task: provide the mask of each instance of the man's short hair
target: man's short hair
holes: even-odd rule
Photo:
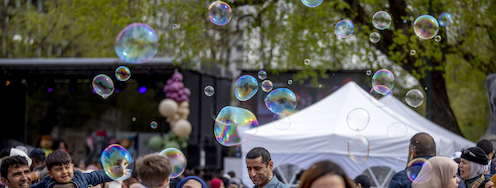
[[[72,162],[70,155],[67,152],[63,151],[55,151],[53,152],[47,156],[45,163],[46,163],[47,167],[48,170],[51,171],[51,167],[56,166],[61,166],[65,164],[71,164]]]
[[[486,155],[490,154],[493,150],[493,146],[491,142],[490,141],[486,139],[483,139],[479,141],[476,146],[484,150],[484,151]]]
[[[256,147],[252,149],[247,153],[246,159],[255,159],[259,157],[262,157],[262,161],[261,162],[267,166],[271,160],[271,158],[270,153],[264,148],[260,147]]]
[[[369,184],[371,184],[369,178],[367,176],[363,175],[361,175],[357,176],[354,180],[354,181],[356,184],[360,183],[363,188],[370,188],[371,185]]]
[[[7,157],[11,156],[10,155],[10,152],[11,148],[4,148],[6,149],[2,149],[0,152],[0,158]]]
[[[8,175],[8,171],[10,167],[17,168],[21,167],[19,166],[24,166],[24,165],[29,167],[28,163],[25,157],[23,156],[16,155],[16,156],[9,157],[3,160],[0,168],[1,177],[8,179],[7,177]]]
[[[169,159],[164,156],[159,155],[155,154],[150,154],[140,158],[136,162],[137,172],[142,184],[147,187],[158,187],[162,186],[163,182],[169,177],[172,171],[172,167]]]
[[[418,156],[435,156],[436,154],[436,145],[434,140],[429,134],[423,132],[419,133],[418,133],[411,138],[410,143],[410,149],[414,151],[417,157]]]

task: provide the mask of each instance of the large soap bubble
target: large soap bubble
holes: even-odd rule
[[[169,177],[171,178],[175,178],[180,176],[185,170],[187,163],[186,157],[185,156],[183,152],[178,149],[174,148],[169,148],[162,150],[159,154],[159,155],[164,156],[169,159],[170,162],[172,167],[172,171]]]
[[[367,138],[361,135],[358,135],[349,140],[348,145],[348,152],[350,159],[356,163],[362,163],[366,161],[368,159],[369,155],[369,142]]]
[[[120,66],[116,69],[115,74],[116,78],[120,81],[125,81],[129,80],[129,79],[131,76],[131,72],[129,68],[125,66]]]
[[[273,88],[273,83],[269,80],[264,80],[262,83],[262,89],[264,92],[268,92],[272,90]]]
[[[417,36],[422,39],[431,39],[435,36],[437,35],[439,29],[439,25],[437,20],[433,17],[429,15],[422,15],[417,18],[414,23],[414,31]]]
[[[116,43],[115,50],[118,56],[123,60],[129,63],[143,63],[147,61],[151,58],[157,53],[158,49],[158,37],[155,31],[151,27],[146,24],[142,23],[135,23],[128,26],[122,30],[119,34],[116,39]]]
[[[292,90],[285,88],[280,88],[274,90],[267,95],[264,101],[265,101],[266,107],[272,112],[276,114],[281,114],[279,113],[288,114],[292,112],[296,109],[297,103],[296,96]]]
[[[104,74],[100,74],[96,76],[95,76],[92,82],[92,86],[95,93],[99,95],[103,98],[106,99],[113,93],[114,89],[114,84],[111,78],[108,76]]]
[[[348,113],[347,119],[347,123],[351,130],[359,132],[366,128],[368,124],[370,119],[370,115],[369,114],[365,109],[361,108],[356,108]]]
[[[391,90],[393,89],[394,85],[394,80],[395,80],[394,76],[392,72],[386,69],[382,69],[378,71],[377,71],[372,78],[372,87],[378,92],[382,94],[386,94]],[[377,86],[386,86],[384,87],[375,87]]]
[[[407,126],[402,123],[398,122],[395,122],[388,126],[387,130],[387,134],[389,138],[395,139],[399,139],[402,138],[407,135],[407,130],[408,132]]]
[[[406,93],[405,100],[409,106],[416,108],[423,104],[424,99],[424,96],[422,92],[420,90],[416,89],[412,89]]]
[[[388,28],[391,24],[392,19],[389,13],[388,13],[384,11],[379,11],[375,13],[372,18],[372,22],[375,28],[379,29],[380,30],[384,30]]]
[[[306,6],[312,8],[319,6],[323,1],[324,0],[301,0],[302,3]]]
[[[342,20],[338,22],[335,26],[335,33],[338,37],[343,38],[347,38],[351,36],[353,34],[354,30],[354,25],[351,21],[346,19],[347,20]]]
[[[113,144],[104,149],[101,155],[100,160],[102,166],[105,171],[106,175],[115,180],[122,181],[127,179],[131,176],[133,169],[133,160],[131,156],[127,150],[123,147],[117,144]]]
[[[252,129],[258,130],[258,122],[255,116],[251,111],[239,107],[225,106],[220,112],[217,116],[216,121],[214,128],[214,134],[217,140],[220,144],[228,147],[238,145],[246,142],[251,139],[255,135],[249,135],[245,134],[245,131]]]
[[[208,9],[208,13],[210,21],[215,24],[221,26],[226,25],[231,19],[232,11],[230,5],[222,1],[216,1],[212,3],[211,3]]]
[[[425,168],[425,170],[429,172],[430,171],[432,170],[432,166],[426,159],[422,158],[416,158],[411,161],[408,164],[406,169],[408,178],[412,181],[421,182],[425,182],[429,180],[431,176],[427,176],[421,178],[423,179],[417,179],[418,176],[421,170],[421,169]]]
[[[444,12],[443,13],[439,15],[438,22],[439,20],[439,25],[443,27],[446,27],[452,24],[453,23],[453,19],[450,13]]]
[[[235,96],[238,100],[243,101],[249,100],[251,98],[257,93],[258,89],[258,83],[256,79],[252,76],[248,75],[244,75],[240,77],[236,80],[235,87],[234,93],[235,91]]]

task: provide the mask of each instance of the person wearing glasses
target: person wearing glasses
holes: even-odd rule
[[[487,174],[483,174],[488,170],[488,159],[483,149],[476,147],[472,147],[467,149],[462,149],[461,159],[459,165],[460,175],[462,178],[464,183],[467,188],[494,188],[494,183],[490,179],[491,175]]]

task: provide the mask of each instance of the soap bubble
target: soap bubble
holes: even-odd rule
[[[114,84],[111,78],[106,75],[102,74],[98,74],[100,75],[95,76],[92,82],[92,86],[94,91],[103,98],[106,99],[113,93],[114,89]]]
[[[172,27],[173,29],[177,29],[181,26],[178,24],[173,24]]]
[[[149,26],[145,24],[141,23],[135,23],[128,26],[122,30],[119,34],[116,39],[116,43],[115,50],[118,56],[123,60],[129,63],[142,63],[147,61],[151,58],[157,53],[158,49],[158,41],[159,39],[155,31]]]
[[[291,122],[289,117],[285,114],[275,114],[273,117],[273,123],[276,128],[280,130],[287,130],[291,126]]]
[[[424,100],[424,96],[422,92],[420,90],[416,89],[411,89],[413,90],[408,91],[406,95],[405,100],[409,106],[416,108],[420,106],[423,102]]]
[[[403,19],[403,23],[407,23],[407,22],[406,18],[404,21]]]
[[[185,155],[184,156],[183,152],[176,148],[169,148],[162,150],[159,154],[159,155],[164,156],[169,159],[170,163],[172,167],[172,171],[169,177],[171,178],[175,178],[180,176],[185,170],[187,163],[187,161]]]
[[[425,182],[430,179],[430,173],[427,174],[426,177],[421,177],[423,178],[417,179],[417,178],[421,170],[421,169],[426,168],[425,170],[429,171],[432,170],[432,166],[431,165],[427,160],[428,159],[420,158],[416,158],[414,159],[408,163],[407,168],[407,174],[408,178],[412,181],[421,182]]]
[[[440,42],[442,38],[440,35],[436,35],[434,38],[436,42]]]
[[[258,73],[258,76],[260,80],[262,80],[266,79],[267,75],[266,71],[262,70],[261,69]]]
[[[366,73],[367,76],[371,76],[372,71],[371,70],[367,70]]]
[[[100,161],[105,172],[107,176],[114,180],[122,181],[127,179],[131,176],[133,169],[133,160],[129,152],[123,147],[117,144],[112,144],[103,150],[102,155],[101,153]],[[124,171],[128,171],[126,175]],[[125,169],[122,168],[126,165]]]
[[[373,104],[378,107],[384,107],[390,104],[394,96],[391,90],[385,86],[379,85],[376,86],[370,90],[370,99]],[[382,92],[377,92],[377,91],[381,91]]]
[[[378,43],[380,40],[380,34],[377,32],[372,32],[369,36],[369,40],[373,43]]]
[[[251,98],[257,93],[258,89],[258,83],[256,79],[252,76],[248,75],[243,75],[237,79],[235,87],[235,96],[238,100],[243,101],[249,100]]]
[[[273,88],[273,84],[270,80],[266,80],[262,82],[262,89],[264,92],[268,92],[272,90]]]
[[[354,24],[349,20],[342,20],[338,22],[335,27],[335,33],[338,37],[343,38],[347,38],[351,36],[353,34],[354,30]]]
[[[301,0],[302,3],[306,6],[312,8],[319,6],[323,1],[324,0]]]
[[[372,78],[372,87],[375,89],[379,89],[375,91],[378,92],[382,94],[386,94],[391,90],[393,89],[394,85],[394,80],[395,80],[394,76],[392,72],[386,69],[381,69],[376,72]],[[374,87],[379,85],[384,86],[386,87]]]
[[[208,9],[208,14],[211,22],[217,25],[222,26],[227,24],[231,19],[232,11],[230,5],[222,1],[216,1],[211,4],[210,5]]]
[[[252,138],[255,135],[249,135],[245,134],[245,131],[252,129],[258,130],[258,122],[255,116],[251,111],[237,107],[227,106],[222,109],[215,120],[214,133],[216,139],[220,144],[228,147],[238,145],[244,143]]]
[[[390,14],[384,11],[379,11],[375,13],[372,18],[372,22],[375,28],[379,29],[380,30],[384,30],[388,28],[391,24],[391,22],[392,18],[391,18]]]
[[[369,142],[366,137],[359,135],[358,135],[349,140],[348,145],[348,152],[350,159],[354,161],[356,163],[361,163],[365,162],[368,158],[369,154]]]
[[[215,92],[214,87],[210,86],[206,86],[204,89],[204,91],[205,95],[209,97],[213,95]]]
[[[405,137],[407,133],[407,126],[401,123],[397,122],[388,126],[387,130],[387,134],[389,138],[395,139],[399,139]]]
[[[125,66],[119,66],[115,71],[115,75],[118,80],[121,81],[125,81],[129,80],[129,79],[131,75],[130,69]]]
[[[446,27],[452,24],[453,23],[453,19],[450,13],[445,12],[441,14],[440,14],[438,18],[439,24],[440,26],[445,27]]]
[[[411,57],[412,56],[416,55],[416,51],[415,50],[411,50],[410,53]]]
[[[285,113],[283,114],[288,114],[292,112],[296,109],[297,104],[296,97],[294,93],[294,92],[289,89],[285,88],[280,88],[274,90],[267,95],[264,101],[267,108],[272,112],[276,114]]]
[[[305,59],[304,62],[305,65],[309,65],[310,63],[310,59]]]
[[[291,80],[292,79],[288,80],[288,85],[290,85],[294,82]]]
[[[439,25],[436,19],[433,17],[429,15],[422,15],[417,18],[414,23],[414,31],[417,36],[422,39],[431,39],[436,35],[437,35],[439,29]]]
[[[369,113],[364,109],[362,108],[356,108],[348,113],[347,118],[346,120],[349,127],[351,129],[354,131],[359,132],[365,129],[369,123],[370,117]]]
[[[150,124],[150,126],[152,129],[156,129],[158,127],[158,123],[156,121],[152,121]]]
[[[136,119],[134,116],[132,119],[133,122],[137,120]]]

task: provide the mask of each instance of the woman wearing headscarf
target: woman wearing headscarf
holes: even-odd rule
[[[462,149],[462,152],[459,166],[460,174],[467,188],[494,188],[494,183],[490,179],[491,175],[487,174],[483,174],[488,170],[488,159],[485,153],[481,148],[477,147],[472,147],[467,149]]]
[[[441,156],[437,156],[431,158],[425,162],[415,181],[414,180],[412,184],[412,188],[458,188],[460,180],[457,176],[457,172],[458,164],[454,161],[449,158]]]
[[[183,188],[183,186],[193,188],[208,188],[207,184],[200,178],[196,176],[189,176],[184,178],[177,184],[176,188]]]
[[[342,168],[338,165],[330,161],[323,161],[315,164],[308,169],[303,173],[301,181],[298,188],[355,188],[354,184],[347,176]]]

